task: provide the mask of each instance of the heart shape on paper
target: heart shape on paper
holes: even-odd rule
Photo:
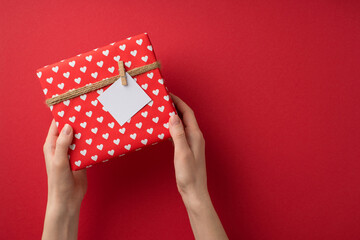
[[[141,45],[143,41],[142,39],[138,39],[137,41],[136,39],[136,43],[139,45]]]
[[[58,66],[54,66],[56,67],[52,67],[52,72],[53,70],[56,74],[58,72],[59,68]]]
[[[126,45],[124,44],[120,45],[119,48],[123,51],[125,51]]]
[[[87,68],[86,66],[82,66],[84,67],[80,67],[80,71],[84,73],[86,72]]]
[[[66,78],[69,78],[70,74],[70,72],[66,72],[64,74],[63,72],[63,76]]]
[[[142,59],[141,60],[145,62],[147,62],[148,58],[148,56],[144,56],[140,58]]]
[[[92,55],[88,55],[90,56],[86,56],[85,59],[90,62],[91,62],[92,58]]]
[[[74,60],[70,62],[69,61],[69,65],[72,67],[76,66],[75,65],[75,61]]]
[[[86,155],[87,151],[86,149],[82,150],[80,152],[84,157]]]
[[[74,81],[78,84],[80,84],[81,80],[81,78],[79,77],[77,78],[75,78]]]

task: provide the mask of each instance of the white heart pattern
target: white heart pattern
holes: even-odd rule
[[[92,128],[91,130],[95,135],[97,133],[98,129],[99,128],[94,127],[96,128]]]
[[[92,58],[92,55],[87,56],[85,57],[87,61],[91,62]]]
[[[53,78],[51,77],[49,78],[47,78],[46,81],[51,84],[53,82]]]
[[[123,51],[125,51],[126,45],[124,44],[120,45],[119,48]]]
[[[120,59],[120,56],[118,56],[120,55],[116,56],[113,58],[117,63]]]
[[[102,67],[104,62],[103,61],[99,61],[98,63],[97,61],[97,66],[99,66],[101,68]]]
[[[80,71],[84,73],[86,72],[87,68],[86,66],[82,66],[84,67],[80,67]]]
[[[63,89],[64,87],[64,83],[61,83],[57,85],[59,87],[57,88]]]
[[[70,74],[70,72],[66,72],[64,74],[63,72],[63,76],[66,78],[69,78]]]
[[[143,112],[141,114],[145,119],[147,117],[148,113],[147,111]]]
[[[143,60],[141,61],[147,62],[148,58],[148,56],[144,56],[140,58]]]
[[[135,57],[137,53],[137,50],[134,50],[130,52],[131,55]]]
[[[159,93],[159,89],[156,89],[152,91],[153,94],[157,96]]]
[[[150,73],[148,73],[147,76],[148,78],[152,79],[154,75],[154,73],[152,72]]]
[[[96,79],[98,75],[98,73],[96,72],[92,73],[91,72],[91,76]]]
[[[77,78],[75,78],[74,81],[78,84],[80,84],[81,80],[81,78],[79,77]]]
[[[74,134],[74,135],[76,139],[80,139],[81,137],[81,133],[78,133]]]
[[[81,105],[77,105],[79,106],[75,106],[74,109],[79,112],[81,109]]]
[[[97,118],[97,121],[101,123],[103,122],[103,116],[101,116]]]
[[[108,139],[109,135],[109,133],[106,133],[101,136],[105,139]]]
[[[115,69],[114,65],[113,67],[109,67],[108,70],[109,72],[113,73]]]
[[[64,116],[64,111],[59,111],[58,114],[61,118],[62,117]]]
[[[137,41],[136,39],[136,43],[139,45],[141,45],[143,41],[142,39],[138,39]]]
[[[80,152],[84,157],[86,155],[87,151],[86,149],[82,150]]]
[[[52,72],[53,70],[56,74],[58,72],[59,68],[58,66],[54,66],[53,68],[52,66]]]

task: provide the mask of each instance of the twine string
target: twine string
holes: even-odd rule
[[[46,100],[46,105],[51,106],[62,102],[82,95],[99,89],[107,86],[113,83],[119,79],[121,75],[117,75],[112,77],[103,79],[97,82],[88,84],[88,85],[73,90],[69,90],[68,92],[53,97]],[[156,61],[156,62],[150,64],[135,68],[126,72],[132,77],[138,75],[139,75],[157,68],[160,68],[160,63]]]

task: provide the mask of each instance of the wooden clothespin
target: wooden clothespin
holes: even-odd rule
[[[125,73],[125,69],[124,66],[123,61],[119,61],[118,64],[119,69],[119,73],[121,80],[122,85],[126,86],[127,85],[127,81]]]

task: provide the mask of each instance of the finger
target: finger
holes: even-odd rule
[[[200,157],[204,154],[205,150],[205,141],[202,132],[199,130],[195,130],[185,129],[185,131],[187,138],[189,146],[195,157],[195,159],[200,159]]]
[[[188,144],[191,150],[194,154],[196,156],[197,156],[201,155],[204,151],[204,139],[201,130],[200,130],[193,111],[192,110],[187,104],[174,94],[170,93],[171,96],[179,111],[182,112],[183,116],[183,120],[186,127],[185,128],[185,132]]]
[[[178,115],[175,115],[171,116],[169,121],[170,125],[169,126],[169,130],[173,140],[175,148],[175,156],[185,154],[187,154],[190,150],[186,137],[185,133],[184,128]]]
[[[52,120],[52,122],[49,129],[44,145],[44,154],[48,156],[54,154],[55,147],[56,145],[56,141],[59,134],[58,131],[55,121],[56,120]]]
[[[171,93],[170,94],[170,95],[173,101],[177,108],[181,113],[182,114],[185,127],[198,128],[198,124],[193,111],[185,102],[175,95]]]
[[[69,124],[65,124],[65,125],[61,131],[56,141],[55,156],[55,161],[59,161],[57,163],[62,166],[69,166],[68,151],[69,146],[71,143],[73,139],[73,132],[72,128]]]

